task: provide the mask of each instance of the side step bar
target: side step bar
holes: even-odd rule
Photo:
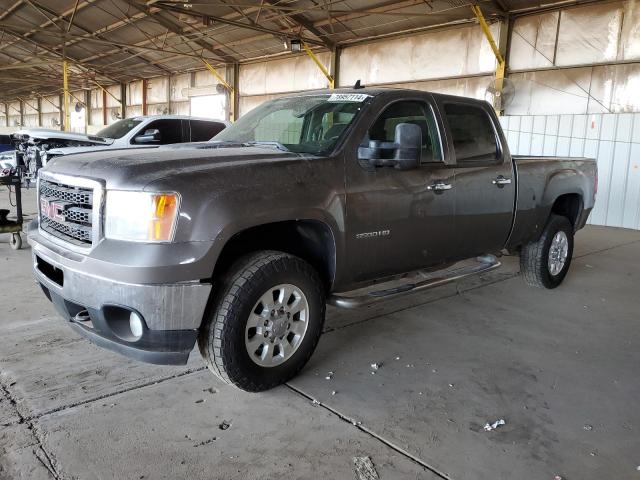
[[[421,272],[422,279],[412,278],[410,282],[389,288],[367,292],[361,295],[351,296],[343,294],[334,294],[327,299],[327,303],[337,307],[350,309],[364,306],[376,302],[395,298],[419,291],[425,290],[460,280],[464,278],[493,270],[499,267],[501,264],[494,255],[484,255],[476,258],[476,263],[472,265],[468,265],[456,268],[427,273]]]

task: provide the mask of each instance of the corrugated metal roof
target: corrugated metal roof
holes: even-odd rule
[[[512,9],[539,8],[550,3],[530,0],[483,0],[476,2],[461,0],[249,0],[185,1],[165,0],[152,1],[130,0],[0,0],[0,100],[6,101],[29,95],[59,92],[61,87],[61,60],[64,53],[70,62],[70,82],[73,89],[95,87],[95,82],[110,84],[201,69],[203,58],[215,65],[245,62],[286,53],[284,40],[301,37],[311,46],[324,49],[382,36],[424,29],[439,25],[473,20],[470,3],[479,3],[488,18],[503,15]]]

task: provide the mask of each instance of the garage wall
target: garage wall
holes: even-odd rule
[[[618,114],[514,116],[502,117],[501,121],[507,137],[511,154],[532,155],[584,156],[598,159],[599,184],[596,204],[588,222],[593,224],[636,229],[640,229],[640,113]]]
[[[608,2],[518,18],[514,21],[509,58],[510,80],[514,83],[516,94],[513,102],[507,106],[506,113],[512,115],[529,115],[555,113],[570,114],[640,112],[640,3],[634,0]]]
[[[327,79],[307,55],[303,54],[279,60],[269,61],[240,65],[239,72],[239,112],[240,116],[254,108],[265,101],[281,96],[287,93],[297,92],[308,90],[327,88]],[[319,53],[317,58],[328,68],[330,61],[330,53]]]
[[[445,30],[377,42],[346,48],[341,52],[339,81],[341,86],[351,86],[359,79],[366,85],[398,85],[422,89],[433,87],[450,91],[468,91],[477,96],[477,88],[463,86],[466,81],[464,77],[491,74],[495,71],[496,61],[491,49],[480,28],[474,24]],[[490,27],[495,39],[499,36],[500,24],[495,24]],[[436,83],[423,81],[441,79]],[[485,83],[482,93],[484,96]]]

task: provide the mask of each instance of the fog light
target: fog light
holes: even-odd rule
[[[129,322],[131,333],[136,340],[142,336],[143,330],[143,325],[141,317],[135,312],[131,312]]]

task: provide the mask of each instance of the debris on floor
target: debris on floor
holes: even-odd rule
[[[563,477],[562,477],[559,475],[555,475],[553,480],[564,480]]]
[[[583,428],[584,430],[589,431],[593,430],[593,426],[589,424],[585,424]]]
[[[382,362],[378,362],[380,363],[373,363],[371,364],[371,368],[375,371],[376,371],[382,366]]]
[[[213,437],[207,440],[206,440],[194,445],[195,448],[207,445],[212,443],[216,441],[218,439],[215,437]]]
[[[378,480],[379,478],[378,474],[373,463],[370,458],[371,457],[365,456],[367,457],[353,457],[353,461],[354,463],[356,476],[358,480]]]
[[[231,426],[231,422],[224,420],[223,421],[223,422],[219,424],[219,429],[222,430],[226,430]]]
[[[336,395],[337,391],[333,390],[331,393],[331,395]]]
[[[484,426],[484,430],[487,431],[491,431],[496,429],[501,426],[505,425],[506,423],[504,419],[500,419],[496,421],[490,424],[491,423],[486,423]]]
[[[325,380],[329,380],[333,377],[334,373],[333,371],[330,371],[325,378],[327,379]]]
[[[320,403],[317,399],[313,399],[312,404],[314,406],[319,406],[320,404]]]

